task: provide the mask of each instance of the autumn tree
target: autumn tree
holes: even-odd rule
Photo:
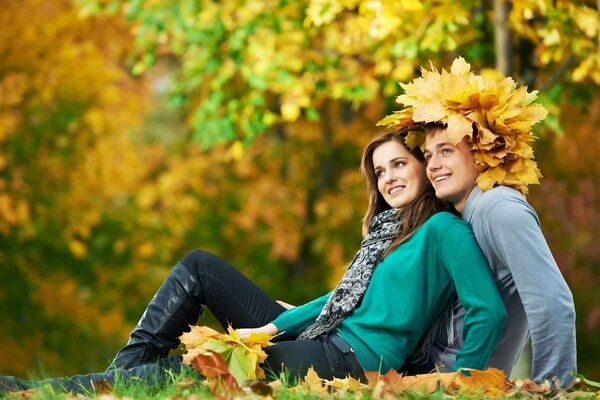
[[[134,239],[117,240],[117,236],[129,230],[126,214],[131,197],[131,188],[139,182],[146,170],[143,159],[128,134],[130,127],[140,126],[141,117],[149,105],[144,101],[145,89],[121,65],[132,49],[128,26],[121,19],[101,16],[82,20],[70,1],[6,0],[0,8],[0,176],[0,299],[0,351],[2,355],[2,373],[23,373],[41,363],[50,370],[74,372],[88,366],[105,362],[110,344],[128,328],[122,303],[111,291],[128,280],[109,276],[108,271],[121,263],[131,264]],[[65,365],[66,358],[73,365]]]
[[[342,176],[358,185],[359,177],[349,167],[358,159],[340,161],[339,155],[358,150],[366,134],[375,131],[370,125],[393,107],[393,98],[400,92],[396,82],[410,80],[418,71],[418,67],[430,61],[437,67],[442,67],[460,53],[478,69],[497,67],[533,89],[541,90],[540,97],[552,113],[538,132],[542,137],[538,145],[541,160],[551,155],[544,153],[564,124],[562,112],[567,103],[585,104],[594,97],[600,82],[598,9],[594,1],[451,2],[447,1],[389,1],[339,0],[324,2],[315,0],[254,2],[230,1],[216,3],[209,1],[111,1],[83,0],[84,10],[102,9],[123,13],[138,27],[135,72],[142,74],[164,55],[175,57],[180,63],[172,96],[172,103],[184,111],[192,139],[207,149],[219,142],[229,143],[231,152],[241,154],[241,163],[251,161],[264,183],[255,185],[250,201],[239,203],[243,210],[240,228],[254,232],[258,221],[269,222],[264,244],[275,254],[287,260],[287,271],[299,277],[320,265],[306,262],[325,228],[313,229],[313,218],[323,209],[325,219],[336,220],[338,209],[324,199],[347,204],[349,199],[336,196]],[[283,189],[295,170],[292,166],[297,153],[305,154],[302,167],[309,171],[309,180],[292,189]],[[270,217],[265,213],[277,210],[276,204],[291,200],[302,201],[303,205],[285,210],[291,218]],[[575,291],[581,319],[594,318],[589,303]],[[268,167],[258,159],[267,156],[270,146],[280,147],[281,158],[271,157]],[[318,150],[313,152],[305,140],[310,137],[317,137]],[[290,223],[300,217],[307,224],[292,231]],[[564,266],[567,279],[574,285],[572,267]],[[581,321],[578,330],[586,337],[590,327]],[[353,132],[348,125],[359,122],[363,129]],[[348,212],[347,224],[361,212]],[[285,246],[278,243],[283,236],[276,232],[286,232]],[[280,195],[277,190],[297,191],[301,187],[299,192]],[[337,260],[345,259],[349,253],[346,249]],[[274,165],[282,165],[275,174],[270,169]],[[365,205],[358,201],[352,205],[359,209]],[[239,149],[252,143],[245,154]],[[337,249],[335,240],[325,245]],[[538,192],[531,196],[536,204]],[[553,242],[556,253],[560,247]]]

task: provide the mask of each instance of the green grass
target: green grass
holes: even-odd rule
[[[190,368],[184,367],[180,373],[167,375],[165,379],[150,382],[144,379],[122,379],[117,375],[113,386],[103,383],[98,384],[94,390],[79,394],[68,393],[46,386],[33,390],[8,394],[0,394],[0,399],[15,399],[52,400],[97,399],[101,400],[122,399],[132,400],[159,399],[184,400],[215,399],[227,399],[231,398],[256,400],[270,397],[279,400],[342,399],[340,400],[401,399],[413,400],[422,399],[431,400],[454,399],[480,399],[482,396],[460,394],[456,395],[449,395],[439,388],[436,392],[424,394],[412,391],[406,391],[399,393],[377,393],[377,388],[373,386],[357,391],[346,391],[342,390],[321,394],[312,393],[294,382],[290,382],[285,375],[279,378],[280,385],[270,386],[263,382],[256,382],[243,388],[243,393],[228,393],[220,392],[216,394],[212,394],[208,383]],[[599,383],[584,379],[579,386],[570,390],[544,394],[517,393],[499,398],[501,399],[600,399]]]

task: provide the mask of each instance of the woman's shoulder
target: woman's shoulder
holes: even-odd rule
[[[433,249],[443,248],[449,251],[457,246],[461,246],[474,238],[473,231],[468,223],[458,216],[449,212],[438,212],[429,218],[416,233],[419,242],[424,242],[431,246],[429,251],[438,251]]]
[[[432,216],[423,224],[423,228],[424,228],[428,231],[439,232],[443,233],[449,230],[457,229],[462,230],[466,229],[469,230],[470,228],[467,222],[458,216],[452,213],[446,211],[442,211],[437,213]]]

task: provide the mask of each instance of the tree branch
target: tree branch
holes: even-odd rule
[[[574,53],[571,53],[554,73],[548,81],[545,84],[544,83],[538,91],[543,92],[549,89],[562,77],[564,73],[572,64],[575,61],[576,57]]]

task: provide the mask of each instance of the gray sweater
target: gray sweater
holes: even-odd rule
[[[485,192],[476,187],[468,197],[462,217],[471,224],[477,241],[488,261],[507,310],[507,321],[501,338],[489,361],[489,367],[502,368],[509,376],[530,334],[532,346],[532,379],[537,382],[556,376],[560,379],[560,386],[569,386],[575,378],[569,373],[576,370],[575,310],[572,295],[553,257],[542,233],[537,215],[531,206],[519,192],[511,188],[501,186]],[[449,369],[453,367],[457,351],[462,345],[462,334],[464,309],[457,303],[454,309],[454,322],[453,329],[439,333],[431,350],[432,361]]]

